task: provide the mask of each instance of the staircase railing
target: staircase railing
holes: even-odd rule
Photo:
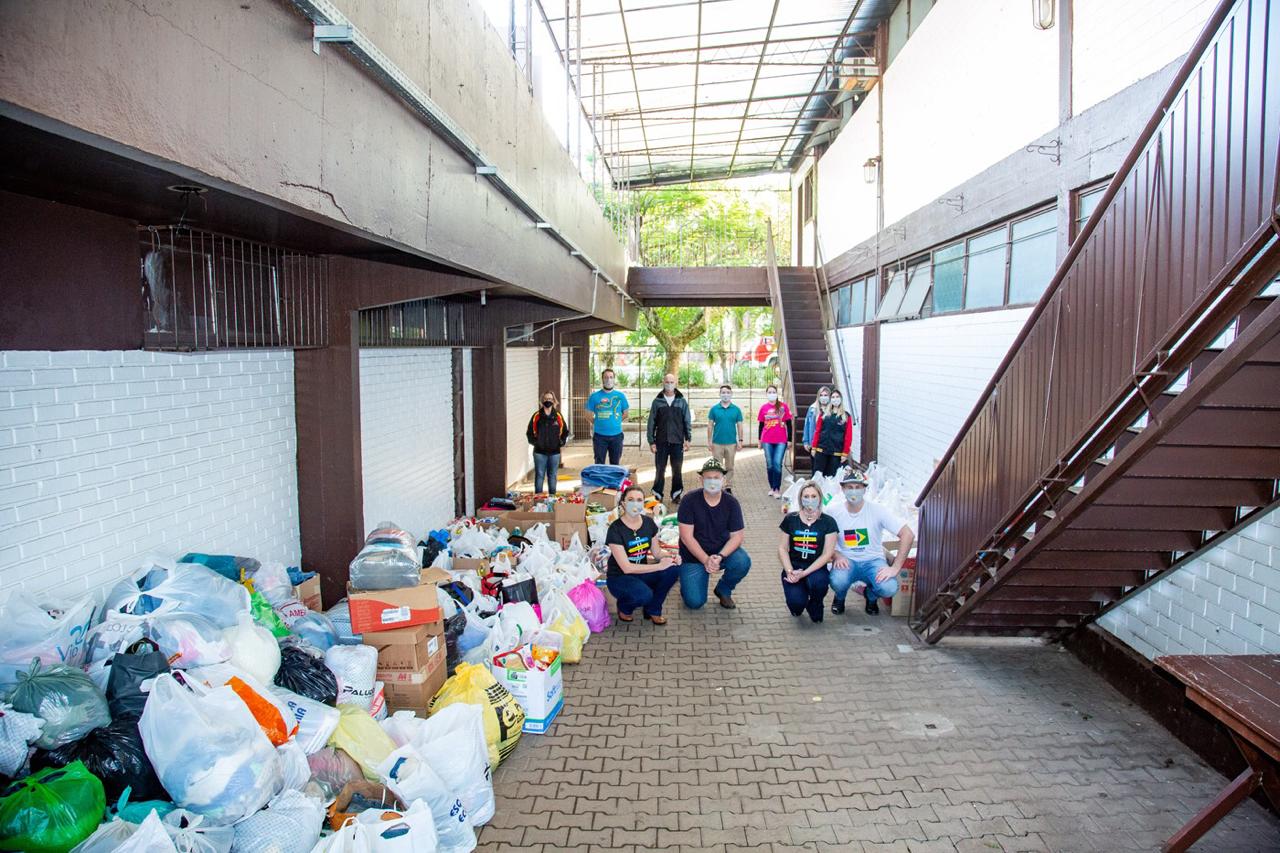
[[[1216,9],[1138,139],[920,495],[920,537],[914,626],[935,642],[980,598],[1045,511],[1057,507],[1085,472],[1182,372],[1266,282],[1247,274],[1262,253],[1276,250],[1280,231],[1280,186],[1280,0],[1223,0]]]
[[[794,414],[797,405],[794,398],[791,369],[786,338],[786,329],[783,302],[781,295],[781,285],[772,230],[771,220],[767,227],[766,250],[766,266],[768,285],[773,316],[773,327],[776,350],[781,374],[780,383],[780,398],[787,402]]]

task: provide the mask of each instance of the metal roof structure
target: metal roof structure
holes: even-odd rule
[[[632,187],[731,177],[792,168],[803,155],[807,138],[840,100],[859,101],[858,82],[875,77],[875,28],[894,8],[896,0],[566,0],[540,0],[567,67],[573,68],[582,102],[616,183]]]

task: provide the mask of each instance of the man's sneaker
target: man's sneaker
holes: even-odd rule
[[[879,615],[880,611],[877,601],[868,601],[865,607],[866,614],[871,615]]]
[[[867,588],[867,584],[861,581],[857,581],[852,585],[852,590],[856,595],[865,596],[865,592]]]
[[[831,610],[832,614],[841,614],[845,612],[845,601],[842,599],[834,599],[832,603]]]
[[[652,494],[653,498],[662,503],[664,499],[663,493],[655,490]]]
[[[677,502],[680,500],[683,494],[683,489],[679,489],[672,492],[672,501]]]

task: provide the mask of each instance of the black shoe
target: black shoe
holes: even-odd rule
[[[834,599],[830,610],[834,614],[841,614],[845,612],[845,601],[841,599]]]
[[[810,614],[811,622],[816,623],[823,623],[823,614],[820,612],[815,615],[814,614]]]
[[[673,491],[672,496],[672,501],[678,502],[681,498],[683,494],[683,489],[678,489]]]
[[[803,611],[789,611],[793,617],[799,617]]]
[[[655,499],[661,503],[664,499],[663,494],[658,491],[654,491],[652,494]]]
[[[879,615],[880,611],[877,601],[869,601],[866,603],[865,610],[866,614],[871,615]]]

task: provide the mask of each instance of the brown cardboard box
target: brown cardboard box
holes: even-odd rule
[[[554,517],[557,524],[574,522],[585,523],[586,517],[586,508],[585,503],[556,503],[554,510]]]
[[[511,532],[518,528],[522,531],[526,531],[534,525],[541,523],[546,524],[550,527],[555,522],[555,515],[551,512],[529,512],[516,510],[503,513],[499,515],[497,525]]]
[[[916,568],[916,558],[909,558],[904,563],[904,567],[898,572],[899,589],[893,598],[891,616],[911,616],[914,593],[914,575]]]
[[[363,635],[363,644],[376,647],[378,654],[377,671],[413,672],[422,669],[444,644],[444,622],[437,621],[428,624],[394,630],[373,632]]]
[[[488,573],[489,569],[489,558],[453,557],[451,566],[455,570],[461,570],[476,571],[482,576]]]
[[[437,584],[451,581],[449,573],[436,567],[421,570],[419,586],[386,590],[357,591],[348,586],[348,600],[352,631],[357,634],[411,627],[441,621],[442,615],[436,592]]]
[[[554,541],[563,548],[568,546],[572,539],[573,534],[577,533],[584,548],[590,548],[589,534],[587,526],[584,522],[557,522],[549,533],[554,533]]]
[[[447,674],[445,643],[441,638],[436,652],[421,669],[411,672],[385,671],[380,668],[375,678],[383,683],[384,694],[389,712],[411,710],[425,717],[428,703],[444,684]]]
[[[319,574],[293,587],[294,596],[309,609],[315,611],[322,611],[321,587]]]

